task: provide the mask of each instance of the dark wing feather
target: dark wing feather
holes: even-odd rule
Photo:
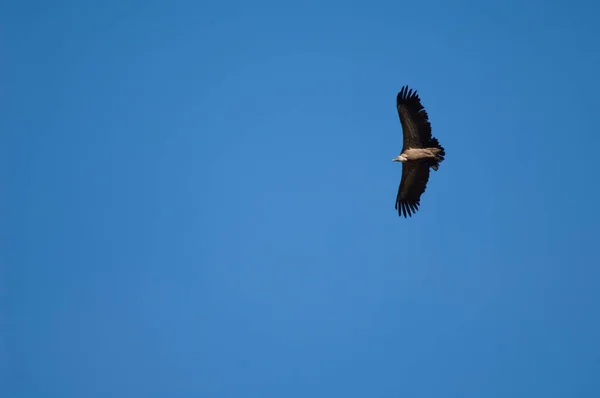
[[[430,173],[430,166],[428,162],[424,160],[403,163],[402,168],[402,177],[397,196],[395,208],[398,212],[399,216],[409,217],[418,210],[420,203],[420,197],[425,191]]]
[[[403,131],[403,151],[407,148],[420,148],[425,147],[432,137],[431,128],[427,113],[421,103],[416,90],[408,89],[408,86],[403,86],[397,96],[397,108]]]

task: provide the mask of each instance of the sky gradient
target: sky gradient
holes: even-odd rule
[[[111,1],[13,1],[1,6],[1,70],[2,208],[0,395],[15,398],[195,397],[242,398],[372,397],[451,398],[595,398],[600,396],[600,301],[598,181],[596,153],[600,143],[596,121],[600,83],[599,6],[591,1],[277,2]],[[391,161],[403,144],[394,98],[403,84],[417,89],[430,117],[433,133],[446,149],[446,161],[432,174],[419,211],[410,219],[399,218],[394,207],[402,166]]]

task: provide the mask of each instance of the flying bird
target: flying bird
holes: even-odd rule
[[[403,132],[403,145],[400,155],[394,158],[393,162],[402,162],[402,176],[397,195],[395,207],[400,217],[411,217],[418,209],[420,205],[420,198],[426,188],[430,173],[430,168],[437,171],[445,156],[445,151],[436,138],[432,137],[431,127],[427,113],[422,105],[416,90],[409,89],[407,86],[403,86],[397,96],[397,108]]]

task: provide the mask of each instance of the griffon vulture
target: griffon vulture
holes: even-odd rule
[[[402,162],[402,176],[397,195],[395,208],[400,216],[409,217],[419,209],[421,196],[424,192],[429,178],[430,168],[437,171],[440,163],[444,160],[445,151],[436,138],[432,137],[431,128],[427,113],[421,103],[416,91],[403,86],[397,96],[397,109],[402,127],[403,135],[403,145],[400,155],[393,159],[394,162]]]

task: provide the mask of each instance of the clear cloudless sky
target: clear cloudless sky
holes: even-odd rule
[[[419,398],[600,397],[599,245],[598,104],[600,57],[599,5],[592,1],[245,1],[5,1],[0,8],[2,208],[0,288],[0,395],[7,398],[204,397],[211,398],[402,397]],[[401,131],[394,96],[404,84],[417,89],[448,157],[431,177],[417,215],[401,220],[393,209],[402,167],[391,161],[402,149]]]

